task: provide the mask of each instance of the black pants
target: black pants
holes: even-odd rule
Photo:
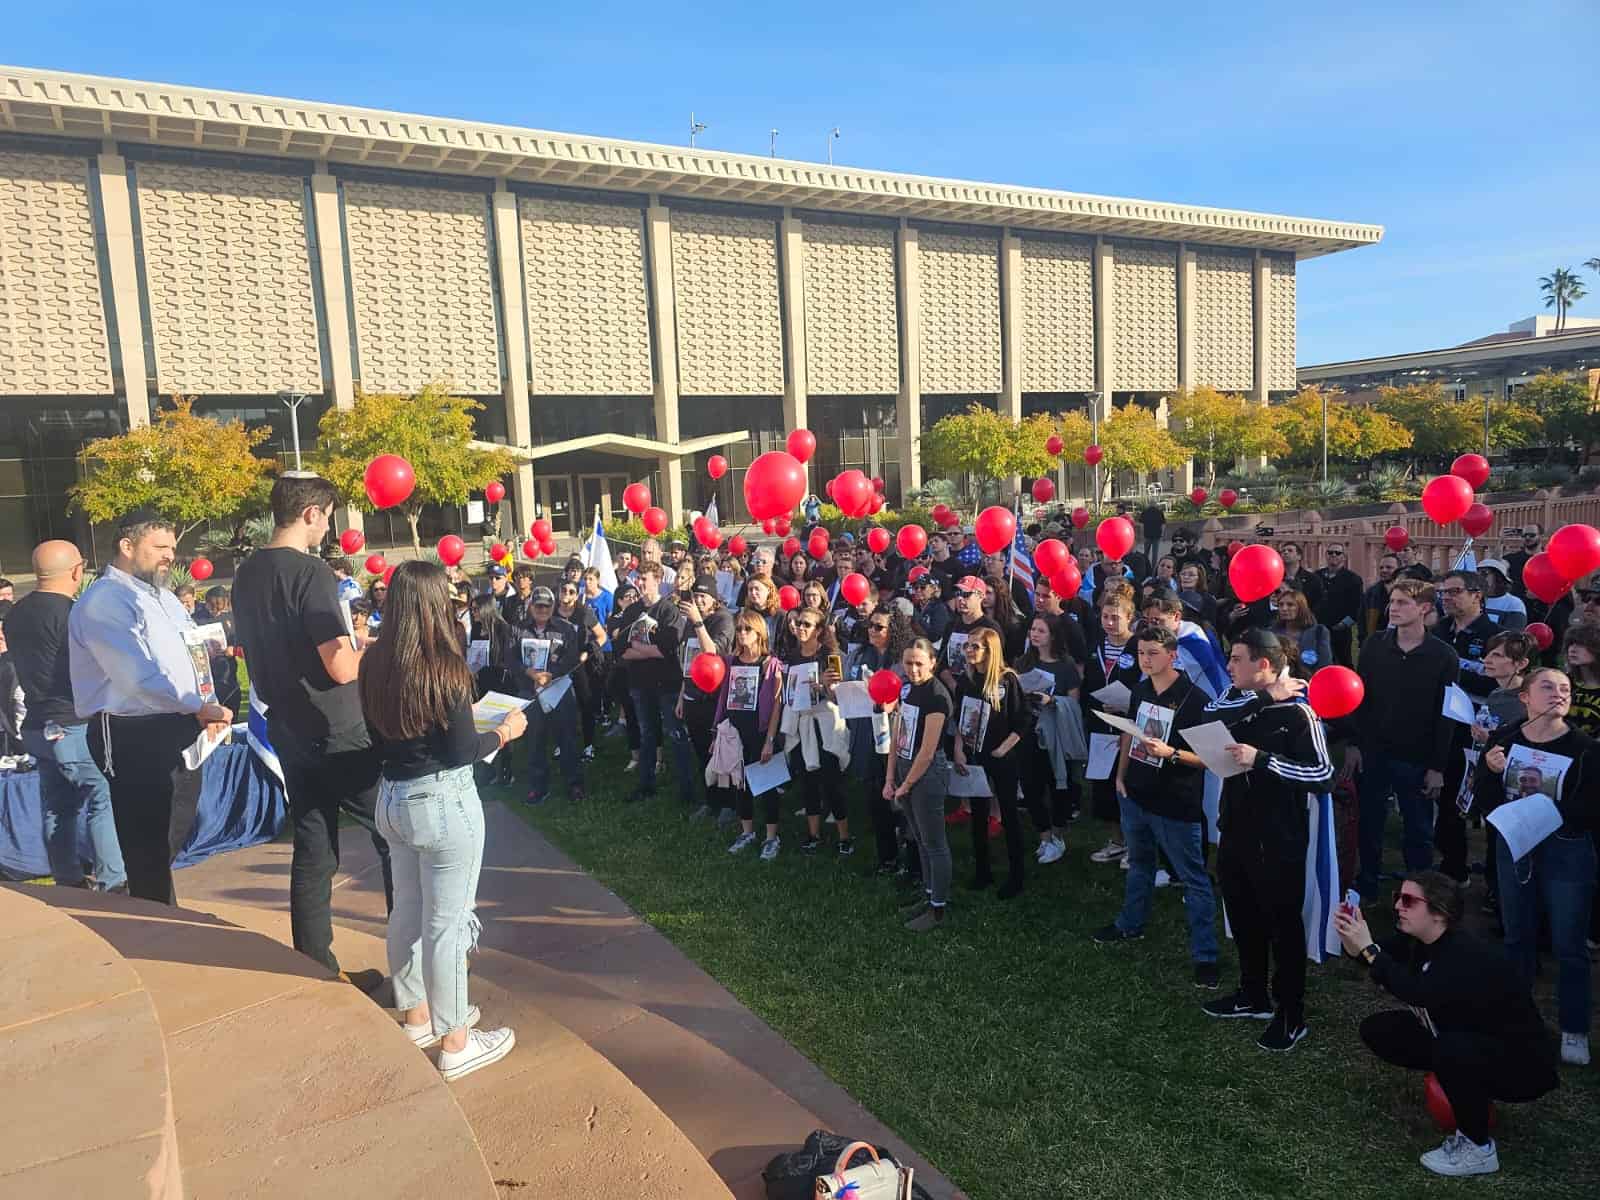
[[[797,744],[789,753],[789,769],[792,778],[798,782],[806,814],[810,816],[821,816],[826,805],[828,812],[838,821],[848,820],[847,800],[837,759],[825,749],[818,748],[818,770],[808,771],[801,748]]]
[[[294,948],[334,971],[341,969],[332,947],[331,899],[332,883],[340,863],[339,818],[343,812],[368,830],[380,861],[387,908],[393,910],[393,886],[388,844],[375,830],[374,815],[381,766],[376,751],[369,747],[327,752],[324,744],[303,742],[280,724],[269,724],[269,734],[283,769],[293,831],[293,852],[290,881],[290,915]]]
[[[708,789],[708,796],[717,793],[716,802],[726,807],[730,802],[741,820],[754,820],[756,799],[747,787],[742,786],[736,789]],[[778,827],[781,819],[781,797],[776,787],[764,793],[761,799],[764,823],[768,826]]]
[[[597,713],[596,681],[589,663],[583,663],[572,672],[572,688],[578,707],[578,719],[582,747],[593,747]]]
[[[883,791],[886,781],[886,758],[872,750],[863,764],[863,784],[868,811],[874,835],[877,860],[880,865],[895,865],[899,847],[898,831],[900,821],[890,802],[884,798]]]
[[[1019,763],[1023,794],[1036,831],[1042,835],[1056,828],[1065,828],[1069,822],[1071,809],[1076,798],[1076,782],[1069,773],[1066,789],[1057,788],[1048,750],[1030,736],[1013,753],[1021,756]]]
[[[171,904],[176,902],[171,866],[195,823],[202,773],[185,769],[181,754],[202,732],[191,714],[166,714],[144,717],[111,717],[109,754],[102,735],[102,721],[91,720],[89,734],[90,752],[108,779],[115,824],[125,863],[129,896]]]
[[[1353,649],[1353,627],[1346,625],[1336,625],[1330,632],[1331,647],[1336,664],[1350,667],[1354,666]]]
[[[629,750],[635,754],[640,751],[641,737],[638,717],[627,682],[626,668],[619,664],[614,664],[607,673],[606,684],[608,693],[616,702],[623,717]]]
[[[1264,1005],[1269,1000],[1268,981],[1269,952],[1275,965],[1270,996],[1292,1025],[1303,1021],[1307,962],[1303,910],[1305,879],[1305,858],[1268,857],[1260,847],[1240,843],[1240,838],[1224,835],[1218,850],[1217,872],[1228,921],[1232,930],[1240,962],[1240,989],[1249,1000]]]
[[[559,753],[559,766],[570,796],[583,787],[583,768],[578,746],[579,712],[579,698],[570,693],[557,704],[553,712],[545,713],[537,702],[526,709],[528,724],[526,737],[529,751],[529,792],[541,796],[548,790],[550,743]]]
[[[1432,1070],[1451,1105],[1460,1131],[1480,1146],[1489,1140],[1489,1106],[1491,1099],[1517,1103],[1532,1101],[1558,1086],[1551,1045],[1526,1039],[1511,1041],[1481,1034],[1452,1032],[1434,1036],[1410,1011],[1390,1010],[1368,1016],[1360,1025],[1360,1036],[1372,1052],[1387,1062],[1413,1070]]]
[[[1009,874],[1007,881],[1019,885],[1023,882],[1023,845],[1018,798],[1017,756],[1020,745],[1003,757],[996,758],[980,755],[972,762],[986,771],[994,795],[998,802],[1006,844]],[[975,803],[970,823],[971,827],[977,881],[984,884],[992,878],[989,858],[988,805]]]

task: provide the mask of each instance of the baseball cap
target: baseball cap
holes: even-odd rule
[[[956,592],[975,592],[986,596],[990,590],[987,581],[973,575],[969,575],[961,578],[956,585]]]
[[[692,593],[709,595],[715,597],[719,596],[716,577],[712,575],[700,575],[695,580],[691,589]]]
[[[552,606],[556,603],[553,591],[548,586],[540,586],[533,589],[530,598],[530,605],[547,605]]]
[[[839,540],[848,545],[853,545],[856,539],[854,535],[848,532],[840,533]]]
[[[489,566],[488,575],[492,578],[505,578],[507,575],[507,571],[504,566],[497,564]]]

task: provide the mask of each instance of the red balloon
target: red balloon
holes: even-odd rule
[[[551,539],[553,535],[553,528],[551,522],[545,518],[539,518],[531,523],[530,532],[532,537],[541,542]]]
[[[1040,477],[1035,479],[1031,487],[1031,495],[1037,503],[1044,504],[1052,500],[1055,493],[1055,484],[1047,477]]]
[[[780,607],[783,611],[791,611],[799,607],[801,603],[801,595],[798,589],[791,585],[784,585],[778,591]]]
[[[498,481],[492,481],[485,487],[485,497],[487,502],[491,504],[498,504],[504,500],[506,493],[504,485]]]
[[[729,539],[727,547],[729,553],[736,557],[741,557],[745,555],[748,548],[746,540],[742,535],[735,534]]]
[[[1011,546],[1016,529],[1015,518],[1011,510],[1001,506],[991,506],[978,514],[974,526],[974,530],[980,550],[987,554],[996,553]]]
[[[1308,685],[1307,696],[1313,711],[1326,720],[1331,720],[1346,716],[1355,711],[1364,700],[1364,683],[1356,671],[1343,666],[1327,666],[1314,673]]]
[[[752,517],[757,520],[788,514],[802,500],[806,492],[806,473],[801,461],[791,454],[779,451],[769,451],[759,456],[747,469],[743,484],[747,507]]]
[[[1075,560],[1069,559],[1062,569],[1050,577],[1051,588],[1059,597],[1068,598],[1077,595],[1082,586],[1083,578],[1082,573]]]
[[[1218,494],[1218,502],[1226,509],[1231,509],[1238,500],[1238,493],[1233,489],[1229,488],[1225,488]]]
[[[548,556],[553,555],[556,551],[556,545],[553,537],[539,540],[539,548],[542,555]]]
[[[1410,538],[1408,531],[1402,526],[1396,525],[1388,528],[1384,535],[1384,542],[1390,551],[1397,552],[1408,546]]]
[[[1245,543],[1239,540],[1235,539],[1229,542],[1227,550],[1230,556],[1237,555],[1241,550],[1245,548]]]
[[[524,557],[530,560],[536,560],[540,555],[540,548],[538,542],[532,539],[528,539],[522,543],[521,550]]]
[[[829,539],[825,530],[817,529],[812,532],[807,543],[807,552],[812,559],[821,559],[829,553]]]
[[[1473,503],[1460,518],[1461,528],[1470,536],[1476,538],[1487,532],[1494,522],[1494,513],[1483,503]]]
[[[1526,634],[1533,639],[1541,651],[1549,649],[1554,641],[1554,631],[1549,625],[1543,622],[1532,622],[1525,627]]]
[[[716,550],[722,542],[722,536],[717,524],[705,515],[696,518],[693,524],[693,532],[696,539],[702,546],[709,550]]]
[[[1058,457],[1062,454],[1064,447],[1063,439],[1058,435],[1052,434],[1047,438],[1045,446],[1047,454],[1054,457]]]
[[[624,507],[630,512],[636,515],[642,515],[651,505],[652,499],[651,492],[647,484],[641,481],[627,485],[623,491],[623,499]]]
[[[641,523],[646,531],[652,535],[658,535],[666,529],[668,522],[667,513],[659,507],[653,506],[646,508],[640,516]]]
[[[960,515],[956,512],[947,510],[940,522],[942,529],[947,530],[951,529],[960,525],[961,521]]]
[[[1474,491],[1483,487],[1490,477],[1491,468],[1487,459],[1477,453],[1463,453],[1452,462],[1450,473],[1465,480]]]
[[[380,509],[397,505],[408,499],[415,487],[415,476],[410,463],[398,455],[386,454],[374,458],[368,465],[364,474],[364,485],[367,497],[374,507]]]
[[[489,555],[491,562],[497,562],[507,557],[510,553],[508,547],[501,543],[496,542],[491,544]]]
[[[1082,506],[1076,506],[1071,513],[1071,520],[1074,526],[1079,529],[1085,528],[1091,519],[1091,515],[1088,509]]]
[[[788,454],[801,464],[807,463],[813,455],[816,447],[816,437],[807,429],[797,429],[789,433],[786,442],[786,447]]]
[[[1437,476],[1424,487],[1421,498],[1424,510],[1435,523],[1444,526],[1459,520],[1473,502],[1473,488],[1466,480],[1454,475]]]
[[[707,652],[700,652],[690,663],[690,676],[695,685],[704,692],[709,693],[715,692],[721,685],[726,673],[726,665],[719,655]]]
[[[1203,506],[1208,497],[1208,493],[1205,488],[1196,486],[1190,493],[1190,498],[1193,504],[1197,507]]]
[[[1570,524],[1560,528],[1551,535],[1546,550],[1550,560],[1563,577],[1573,582],[1600,568],[1600,530],[1589,524]]]
[[[341,549],[345,554],[350,555],[358,552],[365,546],[365,537],[363,531],[356,529],[347,529],[341,533],[339,541]]]
[[[718,480],[726,474],[729,468],[728,460],[720,454],[714,454],[707,459],[707,469],[709,477],[713,480]]]
[[[465,544],[459,536],[452,534],[442,536],[437,544],[437,551],[440,559],[446,566],[459,564],[463,559],[465,552]]]
[[[875,515],[882,511],[886,506],[887,502],[886,498],[882,493],[874,492],[868,506],[867,515]]]
[[[774,534],[776,529],[776,521],[772,518],[766,518],[761,522],[761,526],[763,533],[770,536]]]
[[[866,539],[868,547],[874,554],[883,554],[888,548],[892,539],[888,530],[881,527],[874,527],[867,532]]]
[[[869,582],[865,576],[857,572],[851,572],[843,577],[840,583],[840,593],[850,605],[859,605],[867,598],[871,589]]]
[[[385,558],[381,554],[375,553],[367,557],[364,564],[366,572],[373,575],[380,575],[385,573],[387,566]]]
[[[930,511],[930,515],[935,522],[941,522],[951,511],[947,504],[939,503],[934,505]]]
[[[1087,465],[1092,466],[1096,466],[1102,461],[1104,454],[1103,449],[1097,444],[1091,444],[1085,448],[1084,455],[1084,460]]]
[[[191,561],[189,568],[190,576],[197,582],[202,582],[210,578],[214,572],[214,564],[206,557],[197,557]]]
[[[829,478],[824,484],[824,493],[831,499],[833,495],[833,490],[834,480]]]
[[[833,481],[833,498],[837,507],[848,517],[858,518],[867,514],[874,495],[870,480],[860,470],[852,469],[841,473]]]
[[[1425,1074],[1425,1108],[1440,1130],[1448,1134],[1456,1130],[1457,1126],[1452,1106],[1434,1073],[1430,1071]]]
[[[394,573],[396,569],[396,565],[388,565],[384,571],[382,577],[382,581],[385,587],[391,586]]]
[[[879,705],[892,703],[899,699],[902,685],[901,679],[893,670],[881,669],[868,678],[868,690],[870,698]]]
[[[895,539],[897,549],[901,556],[907,559],[916,558],[926,550],[928,540],[926,531],[918,524],[906,524],[899,529]]]
[[[802,545],[798,538],[791,536],[785,540],[782,546],[782,552],[784,560],[789,560],[802,552]]]
[[[1228,565],[1228,578],[1234,594],[1241,602],[1248,604],[1272,594],[1283,581],[1285,570],[1284,563],[1277,551],[1266,545],[1256,544],[1247,546],[1233,556]]]
[[[1064,543],[1057,539],[1049,538],[1038,542],[1033,554],[1033,561],[1038,570],[1048,576],[1053,576],[1061,572],[1065,565],[1072,560],[1070,552]]]
[[[1109,560],[1118,561],[1133,547],[1136,537],[1135,527],[1127,517],[1115,516],[1102,521],[1097,528],[1095,533],[1096,543]]]
[[[777,536],[786,537],[789,535],[791,528],[791,521],[788,513],[785,513],[774,519],[774,532]]]
[[[1547,604],[1553,604],[1569,590],[1573,581],[1567,578],[1556,566],[1547,551],[1533,555],[1524,565],[1521,577],[1526,590]]]

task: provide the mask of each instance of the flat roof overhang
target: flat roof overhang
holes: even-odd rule
[[[483,450],[509,450],[519,461],[536,463],[556,456],[579,451],[600,451],[638,459],[681,458],[748,439],[748,430],[736,430],[724,433],[700,436],[671,443],[625,435],[602,433],[531,447],[514,446],[480,441],[471,442],[472,447]]]

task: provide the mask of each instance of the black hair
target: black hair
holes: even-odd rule
[[[1175,591],[1164,585],[1157,585],[1140,601],[1140,611],[1154,607],[1158,608],[1164,613],[1182,613],[1183,603]]]
[[[1271,631],[1257,627],[1248,627],[1234,639],[1235,644],[1242,645],[1246,648],[1252,661],[1266,661],[1274,673],[1282,671],[1287,664],[1288,659],[1283,640]]]
[[[316,475],[284,474],[275,481],[271,490],[270,501],[274,524],[278,529],[290,526],[298,520],[305,509],[313,507],[320,509],[329,508],[339,500],[339,491],[329,480]]]
[[[1138,629],[1135,640],[1140,643],[1155,643],[1159,644],[1169,651],[1176,651],[1178,643],[1176,635],[1163,626],[1144,624]]]

